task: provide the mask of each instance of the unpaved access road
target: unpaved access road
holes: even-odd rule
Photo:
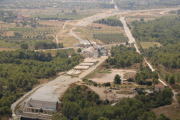
[[[57,45],[59,42],[58,38],[60,34],[61,34],[65,27],[67,23],[68,22],[70,21],[66,21],[63,26],[63,27],[56,36],[56,39],[55,37]]]
[[[136,49],[136,50],[140,55],[141,53],[138,48],[135,40],[133,36],[132,35],[132,34],[127,25],[125,19],[125,17],[121,17],[120,20],[123,24],[124,30],[125,28],[125,34],[126,32],[128,39],[129,37],[129,43],[134,43],[134,45]],[[156,71],[155,70],[151,64],[144,58],[145,61],[149,67],[152,71]],[[173,94],[173,98],[177,103],[176,95],[177,93],[173,90],[172,89]],[[166,84],[163,80],[159,79],[159,83],[160,81],[163,85],[168,86],[168,84]]]

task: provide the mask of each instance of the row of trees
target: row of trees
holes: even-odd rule
[[[59,43],[57,44],[53,42],[48,43],[46,42],[36,42],[35,45],[35,50],[42,49],[50,49],[61,48],[65,47],[63,45],[63,43]]]
[[[127,98],[120,101],[115,105],[113,106],[107,105],[108,101],[108,100],[103,101],[99,99],[99,95],[88,89],[88,87],[84,86],[75,86],[68,89],[62,99],[62,104],[58,111],[58,112],[62,113],[62,115],[58,113],[53,116],[53,120],[106,120],[112,119],[125,120],[146,120],[151,119],[155,120],[156,118],[155,113],[149,109],[154,108],[166,105],[171,104],[172,100],[172,95],[173,95],[170,89],[168,88],[158,93],[157,92],[149,94],[150,95],[136,95],[135,98]],[[167,118],[162,114],[156,119],[159,120],[165,120],[160,118],[163,118],[161,117]],[[168,120],[170,119],[165,119]]]
[[[101,20],[94,21],[94,23],[105,24],[111,26],[121,26],[122,27],[123,26],[122,22],[117,19],[99,19]]]
[[[134,47],[127,47],[124,45],[119,45],[121,46],[116,46],[111,48],[111,56],[113,57],[109,57],[106,61],[107,66],[111,65],[112,66],[115,68],[122,68],[129,67],[135,63],[139,63],[143,61],[143,57],[139,54],[136,51]]]
[[[65,71],[70,69],[76,65],[79,64],[80,59],[83,57],[78,54],[74,53],[72,53],[71,58],[68,57],[68,53],[65,51],[57,51],[55,57],[52,57],[51,53],[37,52],[33,51],[17,50],[15,51],[6,51],[0,52],[0,104],[0,116],[11,116],[11,112],[10,105],[14,102],[24,94],[32,89],[34,85],[39,84],[38,79],[42,79],[46,78],[47,79],[52,76],[57,75],[55,74],[59,71]]]

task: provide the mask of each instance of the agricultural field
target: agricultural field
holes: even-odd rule
[[[87,36],[89,40],[94,41],[100,44],[104,44],[117,43],[126,42],[127,40],[127,38],[124,31],[122,27],[118,26],[110,26],[102,24],[96,23],[92,23],[90,24],[86,27],[75,27],[77,28],[73,30],[80,38],[85,39],[86,39]],[[112,17],[116,17],[118,16],[114,16]]]
[[[41,28],[43,29],[32,29],[28,31],[24,31],[19,33],[22,34],[22,38],[45,38],[50,35],[54,38],[54,34],[56,34],[57,33],[59,29],[53,29],[51,28],[45,29]]]
[[[13,11],[19,15],[33,18],[46,19],[66,20],[68,19],[71,20],[75,20],[82,19],[86,17],[91,16],[98,13],[104,12],[109,10],[109,8],[113,8],[114,7],[110,4],[102,3],[98,3],[80,2],[56,2],[49,1],[49,3],[44,3],[44,6],[43,4],[44,0],[39,3],[35,1],[34,1],[35,3],[34,4],[29,6],[26,2],[29,2],[27,1],[23,1],[26,3],[21,2],[22,6],[20,7],[19,5],[15,6],[11,6],[11,4],[4,4],[4,10],[11,11]]]
[[[162,45],[160,43],[156,42],[140,42],[140,43],[142,47],[142,48],[147,49],[157,47],[161,47]]]
[[[0,22],[0,27],[2,28],[0,31],[0,47],[6,49],[4,48],[11,49],[19,49],[22,42],[23,43],[28,43],[29,47],[29,49],[34,49],[34,46],[37,41],[46,42],[50,42],[55,41],[55,35],[61,30],[64,23],[65,22],[53,21],[37,21],[36,23],[36,27],[32,27],[29,25],[21,26],[23,25],[21,23],[19,23],[17,28],[17,23],[11,23],[7,24],[3,22]]]
[[[123,27],[117,26],[110,26],[102,24],[96,23],[92,23],[89,27],[88,29],[91,34],[101,34],[105,33],[108,34],[121,33],[125,34]]]
[[[70,47],[75,45],[79,42],[78,41],[75,37],[71,35],[69,31],[70,31],[77,22],[78,21],[70,21],[69,23],[68,21],[65,27],[62,31],[62,32],[58,37],[59,42],[62,43],[63,43],[64,47]]]
[[[127,37],[124,36],[124,34],[93,34],[93,38],[95,39],[99,39],[100,40],[104,43],[106,44],[115,43],[122,43],[128,41]]]
[[[29,49],[30,50],[34,50],[35,43],[38,41],[39,42],[44,42],[48,43],[52,41],[51,39],[25,39],[21,40],[17,39],[6,39],[4,40],[0,40],[0,50],[11,50],[20,49],[21,42],[22,43],[28,43]]]

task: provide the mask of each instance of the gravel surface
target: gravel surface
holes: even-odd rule
[[[44,85],[32,94],[28,99],[32,99],[31,98],[36,100],[49,101],[58,101],[58,99],[69,86],[69,84],[79,81],[81,80],[78,78],[71,78],[70,76],[66,76],[62,75],[58,77],[55,80],[51,81],[48,83]]]
[[[99,62],[95,65],[91,67],[87,70],[86,70],[79,75],[79,77],[75,77],[71,78],[71,76],[69,76],[61,75],[54,80],[49,82],[45,84],[40,88],[33,93],[27,100],[31,99],[31,98],[36,100],[49,101],[59,101],[59,99],[58,98],[64,93],[71,83],[78,82],[76,81],[81,81],[81,78],[85,77],[87,75],[96,69],[98,65],[99,66],[107,57],[108,56],[103,56],[100,58],[92,59],[94,60],[98,60]]]

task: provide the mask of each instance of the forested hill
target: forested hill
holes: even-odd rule
[[[153,48],[148,49],[144,49],[143,51],[142,47],[141,50],[144,54],[146,56],[151,60],[153,65],[155,66],[159,66],[159,64],[162,64],[164,67],[176,69],[180,68],[180,24],[180,16],[174,17],[176,16],[167,16],[169,17],[164,17],[150,21],[146,22],[142,20],[140,22],[136,21],[134,21],[132,22],[133,28],[133,35],[139,43],[144,42],[158,42],[163,45],[160,48],[156,47],[152,49]],[[141,46],[141,44],[139,44],[140,48]]]
[[[48,78],[47,79],[51,76],[56,74],[57,71],[64,71],[70,69],[79,63],[80,59],[82,58],[79,54],[73,53],[69,59],[67,52],[63,51],[57,51],[55,58],[51,56],[51,53],[36,52],[32,51],[17,50],[15,51],[6,51],[0,52],[0,119],[4,116],[10,116],[11,112],[10,105],[23,95],[26,92],[31,90],[33,86],[39,83],[38,79]]]
[[[150,42],[154,41],[159,42],[164,45],[172,44],[176,44],[180,42],[180,16],[176,17],[172,16],[167,16],[169,17],[164,17],[156,19],[152,21],[148,21],[148,22],[143,21],[137,22],[139,21],[133,21],[132,24],[134,27],[133,31],[133,35],[136,39],[137,40],[141,42],[142,41],[152,41]]]

